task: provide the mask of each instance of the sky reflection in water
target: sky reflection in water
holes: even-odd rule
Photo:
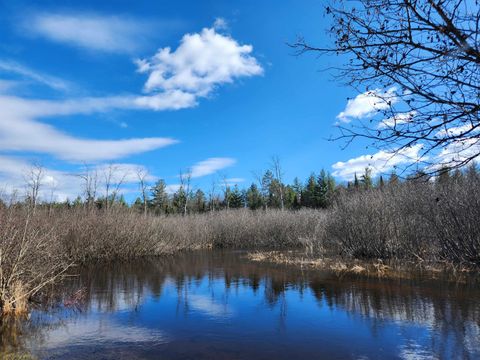
[[[40,358],[55,359],[356,359],[480,359],[480,322],[479,291],[475,288],[439,281],[388,280],[339,277],[332,273],[304,272],[292,268],[248,262],[239,252],[215,252],[186,253],[175,257],[83,269],[79,277],[72,280],[65,287],[66,294],[82,287],[87,287],[87,300],[80,311],[62,310],[54,314],[34,313],[22,345]]]

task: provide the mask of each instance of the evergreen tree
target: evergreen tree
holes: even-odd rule
[[[354,181],[353,186],[355,190],[359,189],[359,181],[356,173],[355,171],[354,177]]]
[[[264,174],[261,180],[261,189],[262,197],[263,197],[262,201],[266,209],[270,204],[271,193],[272,187],[272,183],[274,179],[273,173],[269,170],[267,170]]]
[[[200,190],[197,190],[194,196],[194,202],[195,211],[198,212],[202,213],[206,211],[206,204],[205,195],[203,191],[199,189]]]
[[[233,189],[229,194],[229,204],[230,208],[240,208],[244,207],[244,200],[242,194],[237,185],[235,185]]]
[[[173,211],[180,214],[184,214],[185,205],[188,200],[187,195],[183,187],[184,186],[180,186],[178,190],[174,193],[172,200],[172,205]]]
[[[389,178],[388,184],[391,186],[395,186],[399,184],[400,182],[399,178],[395,171],[392,171]]]
[[[385,184],[384,185],[384,180],[382,175],[381,174],[379,180],[378,185],[379,188],[384,188]]]
[[[281,208],[282,204],[284,189],[283,190],[284,185],[280,183],[277,179],[273,179],[270,183],[269,194],[268,200],[270,208]]]
[[[300,205],[298,201],[296,192],[293,190],[293,186],[287,185],[284,189],[284,200],[285,208],[288,209],[297,209],[301,206]]]
[[[303,190],[302,197],[302,205],[308,207],[315,208],[316,206],[317,201],[316,197],[317,187],[316,177],[314,173],[312,173],[307,180],[307,182]]]
[[[293,203],[293,207],[296,208],[300,208],[302,205],[302,200],[301,198],[303,190],[303,185],[297,176],[294,180],[293,183],[292,188],[295,194],[295,199]]]
[[[263,204],[262,197],[262,195],[255,184],[251,184],[249,188],[246,193],[246,200],[248,208],[252,210],[256,210],[262,208]]]
[[[361,179],[363,187],[368,190],[369,188],[370,190],[373,186],[373,183],[371,175],[371,169],[368,167],[365,168],[365,172],[362,176]]]
[[[144,212],[143,211],[143,202],[141,198],[139,197],[138,196],[132,206],[133,209],[140,213]]]
[[[151,190],[151,198],[149,202],[149,206],[156,214],[167,213],[168,209],[169,198],[166,189],[166,184],[164,180],[160,178],[154,185]]]

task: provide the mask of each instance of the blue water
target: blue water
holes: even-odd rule
[[[210,251],[190,253],[166,258],[90,267],[80,271],[80,276],[69,281],[65,288],[65,298],[78,289],[85,289],[85,298],[76,306],[62,307],[56,310],[33,312],[21,346],[40,359],[480,359],[480,291],[475,287],[438,280],[389,280],[348,277],[317,271],[304,271],[290,267],[250,262],[239,252]]]

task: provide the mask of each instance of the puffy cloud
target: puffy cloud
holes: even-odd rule
[[[390,128],[394,128],[395,126],[411,122],[414,118],[417,113],[416,111],[412,111],[404,113],[399,113],[389,118],[385,119],[380,122],[379,121],[378,128],[381,129]]]
[[[144,23],[129,18],[118,16],[103,16],[95,14],[61,13],[38,13],[25,19],[23,30],[35,35],[43,37],[53,41],[104,52],[111,52],[130,53],[139,49],[142,41],[151,29]]]
[[[478,133],[480,130],[478,127],[473,127],[475,126],[470,123],[466,123],[466,124],[458,126],[452,126],[448,128],[444,128],[438,131],[435,135],[435,136],[440,137],[450,137],[461,136],[469,131],[469,135],[472,134]]]
[[[453,142],[448,145],[441,150],[436,157],[435,165],[429,167],[429,170],[438,170],[445,166],[450,167],[454,167],[464,165],[467,160],[478,160],[480,152],[480,138],[469,138],[467,139],[460,139]]]
[[[200,177],[212,174],[219,170],[220,170],[233,165],[236,163],[236,160],[232,158],[225,158],[217,157],[215,158],[209,158],[205,160],[199,162],[192,166],[191,170],[191,174],[192,178]]]
[[[378,89],[370,90],[358,95],[353,99],[349,99],[344,110],[337,115],[337,118],[341,121],[347,123],[354,119],[358,119],[371,117],[378,113],[379,111],[386,110],[393,104],[399,101],[396,91],[396,88],[393,87],[385,91]]]
[[[418,144],[409,148],[399,150],[395,152],[381,151],[371,155],[363,155],[349,160],[345,162],[338,162],[331,166],[334,170],[332,174],[340,179],[349,181],[353,179],[355,174],[359,175],[364,173],[366,167],[370,168],[372,171],[372,176],[388,172],[400,165],[408,165],[413,163],[419,161],[422,145]]]
[[[152,58],[137,60],[138,72],[147,73],[148,77],[144,90],[148,93],[177,91],[191,95],[193,99],[207,96],[219,85],[233,82],[236,78],[253,76],[263,74],[263,69],[257,61],[251,54],[253,50],[252,45],[241,45],[230,36],[218,33],[214,28],[204,28],[200,33],[188,34],[184,35],[178,48],[174,52],[168,47],[160,49]]]

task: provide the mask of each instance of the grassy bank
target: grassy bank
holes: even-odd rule
[[[344,259],[363,259],[407,261],[418,264],[444,262],[467,268],[478,268],[480,264],[480,182],[463,178],[443,185],[437,184],[412,182],[350,193],[346,191],[338,193],[331,207],[322,210],[306,209],[294,211],[268,210],[251,211],[246,209],[216,211],[202,214],[161,216],[145,215],[126,208],[90,209],[84,207],[52,209],[39,208],[34,211],[29,207],[13,206],[0,208],[0,306],[3,313],[21,313],[27,311],[28,302],[71,270],[72,266],[89,262],[163,255],[185,250],[213,248],[233,248],[278,250],[295,248],[312,258],[340,257]]]

